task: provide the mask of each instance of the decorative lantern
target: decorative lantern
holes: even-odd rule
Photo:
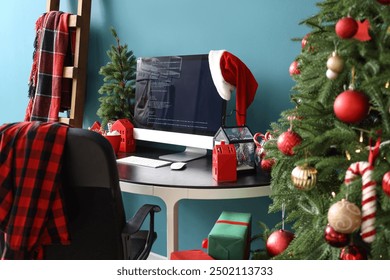
[[[223,141],[227,144],[233,144],[236,150],[237,166],[237,171],[255,171],[255,163],[254,159],[255,149],[255,144],[253,140],[253,135],[247,126],[236,126],[232,127],[221,127],[217,132],[214,137],[214,146],[221,143]]]

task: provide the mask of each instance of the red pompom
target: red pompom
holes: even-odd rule
[[[364,250],[364,249],[354,245],[350,245],[344,248],[343,248],[340,254],[340,259],[343,260],[366,260],[367,258],[367,256]]]
[[[366,95],[358,91],[352,90],[347,90],[338,95],[334,103],[334,112],[337,118],[346,123],[356,123],[361,121],[365,118],[368,113],[369,109],[369,101]]]
[[[295,236],[292,232],[285,230],[280,229],[274,232],[269,236],[266,243],[266,247],[268,254],[272,257],[282,253],[289,245],[292,240],[293,240]]]
[[[388,171],[388,172],[384,174],[382,181],[382,188],[385,194],[389,196],[390,196],[390,171]]]
[[[334,228],[329,225],[327,225],[325,230],[325,234],[324,237],[327,243],[332,246],[335,247],[340,248],[345,246],[349,244],[349,242],[350,238],[348,234],[338,232],[334,230]]]
[[[350,17],[344,17],[337,22],[335,28],[336,33],[340,38],[345,39],[351,38],[357,33],[358,29],[358,25],[355,19],[354,19]]]
[[[299,65],[297,61],[293,61],[290,66],[289,69],[290,76],[292,76],[300,74],[300,72]]]
[[[293,148],[301,143],[302,139],[298,134],[290,130],[288,130],[280,135],[277,140],[277,146],[280,151],[284,154],[290,156],[294,154]]]
[[[378,0],[376,1],[383,5],[390,5],[390,0]]]

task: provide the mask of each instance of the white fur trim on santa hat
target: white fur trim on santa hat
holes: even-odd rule
[[[236,88],[234,86],[226,82],[223,77],[220,65],[221,58],[223,54],[226,50],[211,50],[209,53],[208,57],[210,70],[213,81],[216,88],[219,94],[222,98],[226,100],[230,100],[232,91]]]

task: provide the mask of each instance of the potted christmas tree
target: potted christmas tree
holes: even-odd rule
[[[122,45],[118,36],[114,28],[110,29],[116,41],[116,45],[112,45],[107,52],[107,54],[110,60],[106,65],[101,67],[99,73],[104,76],[104,83],[98,91],[101,96],[100,98],[99,96],[100,106],[96,114],[102,119],[101,129],[106,129],[108,122],[124,118],[133,120],[134,89],[136,72],[136,58],[131,50],[128,50],[127,44]]]
[[[279,259],[390,259],[390,115],[389,111],[390,103],[390,0],[327,0],[318,3],[319,13],[301,22],[311,29],[307,36],[298,39],[302,44],[302,50],[290,67],[290,74],[296,82],[292,95],[293,108],[282,112],[280,120],[271,125],[273,138],[265,144],[266,158],[275,160],[271,173],[272,202],[270,212],[283,211],[295,237],[288,240],[288,246],[269,256]],[[287,242],[281,234],[278,239],[267,240],[267,249],[271,252]],[[273,232],[280,231],[277,225]]]

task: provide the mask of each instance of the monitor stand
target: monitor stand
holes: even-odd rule
[[[203,157],[207,155],[207,149],[196,148],[192,147],[186,147],[185,151],[177,153],[168,154],[159,156],[160,159],[175,162],[186,162],[197,159]]]

